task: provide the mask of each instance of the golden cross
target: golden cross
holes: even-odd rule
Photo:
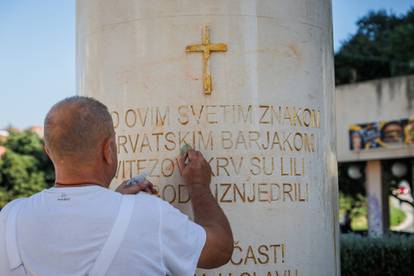
[[[186,52],[190,53],[193,52],[199,52],[203,53],[203,87],[205,95],[210,95],[212,91],[212,79],[209,67],[210,53],[215,52],[227,52],[227,45],[223,43],[214,44],[210,44],[209,30],[208,26],[204,26],[202,37],[202,44],[190,45],[186,47]]]

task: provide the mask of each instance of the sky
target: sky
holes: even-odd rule
[[[35,125],[42,125],[44,116],[51,106],[61,99],[75,94],[75,0],[0,0],[0,129],[12,125],[16,127],[23,128]],[[355,22],[371,10],[385,9],[399,14],[404,13],[414,5],[414,0],[333,0],[334,48],[338,49],[343,41],[356,31]]]

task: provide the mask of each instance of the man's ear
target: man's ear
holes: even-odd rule
[[[115,161],[113,157],[114,156],[113,153],[112,142],[112,138],[106,138],[103,144],[103,157],[104,161],[108,164],[113,164]]]
[[[50,159],[50,153],[48,148],[45,144],[44,147],[43,146],[45,152]]]

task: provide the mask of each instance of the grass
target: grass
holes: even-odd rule
[[[368,224],[367,217],[362,215],[357,217],[356,217],[352,219],[351,226],[352,230],[355,231],[367,231],[368,229]]]
[[[404,212],[402,210],[392,207],[390,210],[390,225],[393,226],[399,225],[401,223],[405,220],[406,216]]]
[[[355,213],[360,214],[360,215],[353,217],[351,224],[351,227],[353,231],[367,231],[368,229],[368,224],[367,215],[366,217],[367,212],[366,207],[362,207]],[[393,204],[389,204],[390,208],[390,227],[398,225],[404,221],[406,217],[405,213],[401,210],[391,205]]]

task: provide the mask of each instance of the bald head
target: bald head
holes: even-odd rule
[[[106,106],[100,102],[92,98],[79,96],[74,96],[63,100],[54,105],[48,113],[45,119],[44,126],[44,140],[49,153],[52,159],[56,158],[63,159],[68,158],[83,161],[88,161],[88,158],[94,158],[95,154],[106,140],[114,134],[113,123],[110,115]]]

